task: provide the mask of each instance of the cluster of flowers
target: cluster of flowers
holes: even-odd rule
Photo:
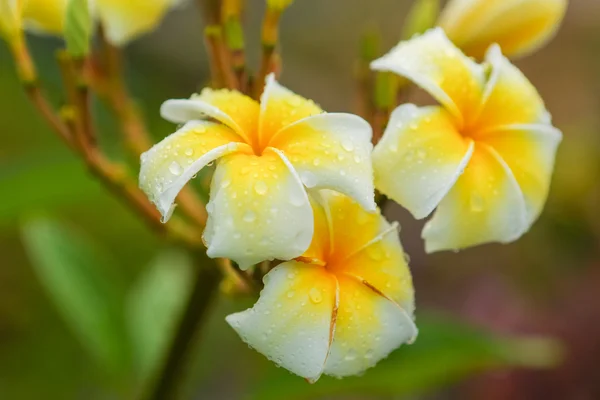
[[[371,64],[373,70],[394,72],[424,89],[440,104],[432,106],[402,105],[393,111],[381,140],[373,147],[371,126],[358,115],[325,112],[317,105],[283,87],[269,74],[259,103],[237,91],[206,89],[188,99],[167,100],[160,109],[163,117],[182,127],[141,156],[140,186],[167,221],[173,211],[177,194],[202,168],[216,161],[207,210],[209,216],[203,238],[209,256],[233,259],[242,270],[265,260],[283,260],[264,277],[265,286],[253,308],[227,317],[227,321],[249,345],[292,372],[315,382],[322,373],[340,377],[357,374],[372,366],[403,343],[414,341],[418,332],[414,320],[414,292],[410,273],[398,235],[398,224],[386,222],[374,202],[375,189],[402,205],[420,220],[434,213],[422,232],[427,252],[463,248],[487,242],[512,242],[525,233],[539,216],[547,196],[557,147],[562,135],[554,126],[540,96],[524,75],[503,54],[522,55],[540,46],[552,36],[565,12],[566,0],[451,0],[442,12],[437,27],[403,42]],[[117,44],[154,25],[168,7],[167,1],[122,1],[96,0],[98,14]],[[24,21],[32,26],[52,31],[57,22],[40,18],[44,1],[0,1],[0,31],[9,32],[7,4],[21,4]]]

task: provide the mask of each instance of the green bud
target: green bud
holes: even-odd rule
[[[88,0],[69,0],[66,10],[64,33],[68,54],[75,58],[82,58],[88,55],[90,48],[90,42],[93,22],[90,14]]]
[[[407,16],[402,34],[401,40],[406,40],[416,34],[420,34],[435,26],[440,10],[440,0],[416,0],[409,12]]]

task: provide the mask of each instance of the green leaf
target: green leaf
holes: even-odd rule
[[[416,0],[409,12],[406,18],[401,38],[403,40],[409,39],[411,37],[416,34],[420,34],[435,26],[439,14],[440,6],[440,0]]]
[[[79,233],[62,225],[58,221],[45,217],[37,217],[26,222],[22,229],[22,239],[27,253],[41,283],[65,320],[81,343],[89,352],[111,375],[120,376],[128,371],[130,366],[130,346],[121,309],[122,300],[116,283],[107,276],[107,266],[110,262],[106,255],[94,246]]]
[[[92,27],[93,23],[90,14],[88,0],[69,0],[67,6],[64,27],[64,34],[68,53],[75,58],[84,58],[89,52]]]
[[[278,399],[305,399],[344,394],[364,394],[390,396],[414,394],[437,388],[459,380],[474,373],[504,367],[522,367],[541,368],[555,365],[560,358],[560,348],[556,342],[547,338],[533,337],[501,337],[449,319],[436,316],[419,316],[417,321],[420,331],[417,341],[411,346],[403,346],[362,376],[339,379],[324,376],[316,383],[312,385],[282,369],[272,368],[267,376],[259,382],[250,398],[263,400]]]
[[[71,206],[84,202],[89,205],[91,203],[97,204],[103,197],[103,189],[87,172],[80,162],[74,159],[66,153],[53,158],[36,153],[29,156],[0,163],[0,181],[6,189],[3,193],[3,199],[0,203],[0,228],[18,222],[18,218],[24,213],[37,208],[47,209],[62,206]]]
[[[135,366],[141,380],[147,379],[155,370],[165,351],[191,291],[193,279],[193,269],[191,260],[184,252],[170,251],[159,255],[136,283],[129,294],[127,304],[127,318],[129,330],[134,348],[134,358]]]

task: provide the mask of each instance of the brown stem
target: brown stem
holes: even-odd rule
[[[197,274],[192,292],[161,370],[159,371],[158,378],[147,399],[154,400],[176,399],[179,383],[184,379],[184,368],[193,343],[197,340],[197,335],[202,323],[207,319],[207,314],[218,290],[221,275],[218,269],[204,256],[199,256],[202,264],[210,263],[206,265],[197,265]]]
[[[261,63],[258,76],[255,82],[254,94],[255,98],[259,98],[263,89],[263,84],[267,75],[277,69],[277,58],[275,50],[279,39],[279,23],[281,15],[281,10],[269,7],[268,6],[263,20],[262,29],[262,50]]]
[[[140,155],[152,146],[152,140],[145,123],[141,116],[138,108],[132,98],[123,79],[122,57],[119,49],[108,42],[101,31],[100,37],[102,44],[102,60],[95,59],[86,71],[88,80],[97,95],[108,104],[120,123],[121,129],[124,135],[126,144],[132,154],[139,159]],[[191,188],[184,188],[177,197],[177,202],[183,212],[200,227],[204,227],[207,220],[207,214],[203,203]]]

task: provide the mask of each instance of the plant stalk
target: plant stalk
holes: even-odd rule
[[[146,399],[155,400],[176,399],[179,387],[185,375],[184,368],[188,361],[187,357],[191,352],[192,344],[197,341],[199,331],[203,323],[207,318],[209,309],[216,296],[222,276],[218,268],[204,255],[198,255],[199,263],[205,265],[198,265],[193,289],[169,350],[154,386]]]

